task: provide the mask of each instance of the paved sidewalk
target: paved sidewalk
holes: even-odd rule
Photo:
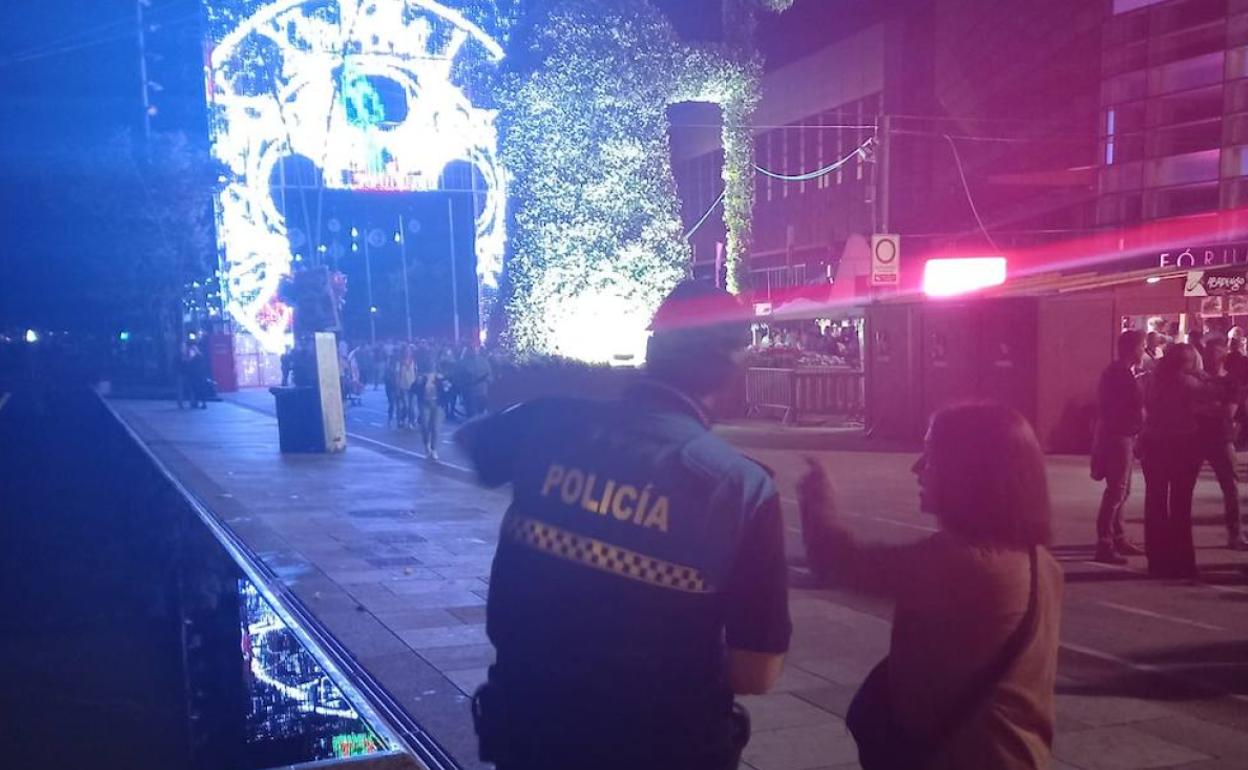
[[[355,436],[347,453],[337,456],[280,456],[274,420],[263,412],[226,402],[200,412],[180,412],[167,402],[115,402],[116,408],[183,482],[271,564],[352,653],[466,767],[477,767],[467,699],[494,656],[483,631],[489,565],[507,495],[479,489],[460,470],[419,460],[404,442],[379,433]],[[1127,571],[1100,571],[1072,557],[1059,698],[1058,769],[1178,768],[1212,770],[1248,767],[1248,590],[1235,585],[1160,586]],[[795,623],[794,646],[777,693],[745,699],[756,729],[745,759],[756,770],[804,770],[857,767],[855,749],[841,719],[853,690],[888,647],[887,608],[853,595],[804,588],[805,573],[795,562],[791,608]],[[921,537],[930,521],[892,510],[913,498],[911,488],[879,481],[904,475],[908,457],[861,453],[837,455],[837,464],[862,483],[844,489],[852,510],[871,510],[852,522],[869,537]],[[1186,675],[1200,640],[1199,675]],[[1055,497],[1061,502],[1088,494],[1078,487]],[[1103,606],[1110,590],[1115,603],[1136,614]],[[1180,624],[1196,604],[1206,613]],[[781,474],[782,487],[792,487],[787,467]],[[1157,658],[1158,651],[1175,650],[1175,659]]]

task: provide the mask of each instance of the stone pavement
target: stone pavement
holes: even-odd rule
[[[114,402],[119,412],[180,479],[265,559],[356,657],[465,767],[477,767],[467,699],[494,656],[483,631],[490,560],[507,494],[479,489],[456,466],[430,464],[417,456],[412,434],[386,430],[363,407],[349,415],[350,449],[340,456],[281,456],[266,394],[248,394],[201,412],[180,412],[168,402]],[[1202,582],[1156,583],[1130,570],[1103,569],[1086,563],[1087,511],[1097,491],[1086,477],[1086,461],[1057,459],[1050,465],[1059,515],[1057,549],[1068,569],[1059,701],[1058,768],[1227,770],[1248,767],[1248,593],[1236,554],[1204,547],[1200,558],[1212,577]],[[888,607],[843,592],[809,590],[791,530],[793,648],[777,691],[745,699],[756,729],[744,758],[755,770],[804,770],[857,767],[855,749],[842,720],[849,697],[888,646]],[[925,535],[932,523],[915,513],[908,455],[827,451],[818,456],[837,472],[848,523],[866,537],[899,541]],[[776,468],[787,498],[801,464],[793,453],[759,449],[753,453]],[[1217,530],[1205,526],[1200,542],[1208,547]],[[1201,485],[1201,511],[1210,503],[1208,485]]]

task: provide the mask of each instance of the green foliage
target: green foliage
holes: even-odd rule
[[[511,349],[600,361],[623,355],[640,361],[650,314],[675,283],[688,274],[692,254],[683,236],[670,156],[666,107],[681,101],[717,102],[724,110],[724,171],[729,289],[739,290],[749,247],[754,172],[748,118],[756,103],[761,68],[747,47],[731,41],[721,46],[688,46],[678,39],[668,20],[647,0],[549,0],[524,27],[497,88],[502,158],[509,171],[513,209],[512,250],[508,264],[507,329],[504,341]],[[780,8],[787,0],[728,0],[725,13],[733,9],[749,21],[754,3]]]

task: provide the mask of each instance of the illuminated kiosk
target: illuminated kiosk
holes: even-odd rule
[[[288,343],[292,310],[276,298],[280,279],[300,263],[324,264],[338,270],[361,249],[402,246],[421,231],[421,218],[409,215],[413,194],[457,196],[455,206],[443,202],[434,229],[441,225],[454,249],[456,212],[468,228],[469,252],[458,256],[476,278],[460,290],[468,300],[459,309],[470,328],[486,315],[496,295],[505,245],[505,177],[498,161],[494,111],[474,105],[468,81],[503,58],[502,48],[481,25],[492,19],[487,12],[477,17],[430,0],[272,0],[205,0],[210,25],[205,74],[213,154],[220,167],[215,203],[224,305],[241,332],[238,350],[280,353]],[[239,366],[246,385],[273,384],[247,381],[246,372],[273,368],[271,359],[257,365],[254,359]],[[386,221],[364,221],[379,210]],[[366,288],[353,279],[352,290],[362,295]],[[356,227],[355,216],[366,229],[361,238]],[[352,195],[369,197],[350,206]]]

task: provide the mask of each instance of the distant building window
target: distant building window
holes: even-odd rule
[[[1126,13],[1163,2],[1166,0],[1114,0],[1113,7],[1113,14],[1120,14]]]
[[[1107,139],[1105,147],[1105,165],[1113,165],[1114,161],[1116,120],[1116,112],[1113,108],[1107,111],[1106,123]]]

